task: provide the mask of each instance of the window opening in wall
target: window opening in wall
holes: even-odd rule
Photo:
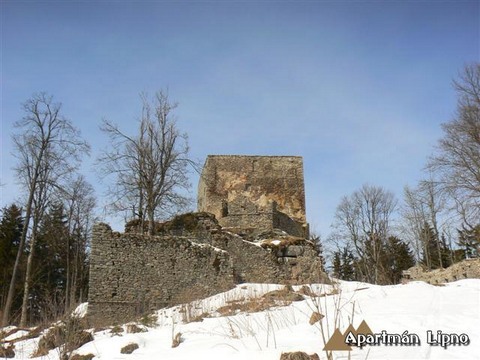
[[[222,217],[224,217],[228,216],[228,202],[226,201],[222,201]]]

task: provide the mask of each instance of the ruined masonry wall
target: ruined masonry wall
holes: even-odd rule
[[[233,262],[234,279],[238,283],[248,282],[253,283],[276,283],[293,285],[311,283],[329,283],[328,278],[322,269],[321,259],[319,257],[313,243],[296,238],[295,245],[275,245],[263,248],[259,243],[254,243],[244,240],[239,236],[234,234],[221,232],[212,236],[211,240],[213,245],[227,251],[230,255]]]
[[[89,319],[93,325],[129,321],[148,311],[205,297],[230,289],[234,286],[232,261],[228,253],[207,244],[198,244],[185,238],[171,236],[153,237],[135,234],[121,234],[113,232],[107,224],[96,224],[93,230],[90,271]]]
[[[480,259],[476,259],[464,260],[445,269],[438,269],[427,271],[418,265],[404,271],[404,281],[423,281],[434,285],[471,278],[480,278]]]
[[[274,216],[274,212],[264,212],[260,213],[256,213],[236,215],[230,215],[219,220],[219,224],[223,227],[229,228],[230,227],[249,228],[254,229],[273,230]]]
[[[273,253],[269,252],[255,244],[244,240],[239,236],[232,234],[224,234],[220,233],[212,237],[212,244],[227,251],[231,256],[233,261],[234,277],[237,283],[251,282],[252,283],[283,283],[288,276],[279,265],[277,258]]]
[[[300,224],[306,224],[303,164],[302,158],[297,156],[250,156],[228,155],[209,155],[205,163],[199,183],[198,194],[198,210],[213,213],[219,221],[226,216],[258,213],[270,210],[272,202],[276,202],[277,210],[287,215]]]

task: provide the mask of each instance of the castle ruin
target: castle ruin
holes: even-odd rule
[[[308,237],[308,227],[306,222],[303,165],[302,158],[297,156],[249,156],[227,155],[209,155],[206,160],[199,183],[198,192],[198,210],[214,214],[222,227],[247,228],[270,230],[275,228],[283,230],[291,235],[302,237]]]
[[[143,313],[209,296],[232,288],[237,284],[245,282],[294,284],[325,282],[329,280],[322,270],[322,264],[315,244],[308,240],[308,226],[306,222],[302,158],[291,156],[208,156],[199,183],[198,212],[180,215],[169,221],[156,225],[156,236],[142,235],[134,225],[127,224],[125,233],[113,232],[107,224],[95,224],[92,236],[88,319],[93,324],[121,323],[137,318]]]

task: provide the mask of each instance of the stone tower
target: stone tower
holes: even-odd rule
[[[252,228],[266,230],[275,228],[283,230],[292,235],[302,237],[308,237],[308,226],[306,222],[303,165],[302,157],[296,156],[251,156],[229,155],[209,155],[206,160],[199,183],[198,192],[198,210],[213,213],[223,227],[244,228]]]

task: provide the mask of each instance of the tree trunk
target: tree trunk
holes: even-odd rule
[[[65,297],[65,315],[70,309],[71,305],[70,290],[71,284],[70,255],[70,234],[67,234],[67,239],[66,268],[66,276]]]
[[[431,261],[429,249],[429,243],[430,239],[428,239],[428,234],[426,228],[424,228],[423,233],[423,239],[424,255],[427,268],[427,269],[431,270]]]
[[[32,268],[35,246],[36,238],[36,234],[37,222],[34,218],[34,223],[32,231],[32,235],[30,245],[30,252],[27,261],[26,275],[25,278],[24,289],[22,305],[21,317],[20,322],[20,327],[24,327],[27,325],[28,307],[28,300],[30,288]]]
[[[28,230],[31,214],[34,192],[34,185],[31,185],[29,196],[26,207],[25,220],[23,227],[20,241],[13,270],[8,293],[3,314],[2,327],[5,327],[9,322],[10,314],[14,296],[16,280],[21,257],[22,257],[24,247]],[[36,183],[38,176],[38,169],[37,167],[35,174],[34,180],[32,182]]]
[[[150,235],[154,235],[154,207],[149,205],[148,212],[148,217],[149,221],[148,228],[148,234]]]

